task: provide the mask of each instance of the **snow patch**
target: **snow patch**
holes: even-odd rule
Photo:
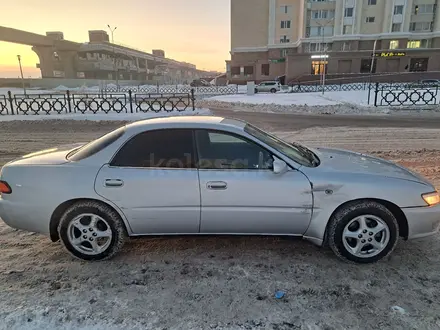
[[[0,115],[0,122],[5,121],[25,121],[48,120],[76,120],[99,121],[134,121],[153,118],[176,116],[210,115],[211,113],[209,109],[197,109],[195,110],[189,110],[168,112],[164,111],[157,112],[135,113],[112,113],[106,114],[101,112],[96,114],[90,113],[80,114],[82,113],[64,114],[36,115]]]

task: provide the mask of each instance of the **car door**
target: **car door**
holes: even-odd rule
[[[201,195],[201,233],[269,234],[304,234],[311,220],[312,204],[312,197],[310,184],[305,175],[298,171],[292,169],[283,174],[275,174],[272,169],[273,155],[259,145],[241,136],[222,131],[196,130],[196,142],[199,160],[199,172]]]
[[[143,132],[131,138],[118,152],[110,163],[103,166],[96,177],[95,189],[98,194],[115,203],[125,214],[132,230],[136,234],[187,233],[198,233],[200,224],[200,194],[198,172],[195,165],[193,131],[180,129],[169,129],[165,130],[156,130]]]

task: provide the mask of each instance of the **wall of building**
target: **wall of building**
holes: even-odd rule
[[[265,47],[268,43],[269,5],[270,0],[237,0],[231,1],[231,49],[249,47]]]
[[[416,5],[433,4],[440,0],[342,0],[328,1],[282,0],[266,0],[266,7],[261,1],[245,0],[231,0],[232,49],[231,60],[227,62],[229,80],[250,80],[258,81],[272,79],[285,74],[288,80],[311,74],[311,56],[325,53],[329,56],[328,63],[328,72],[334,74],[359,74],[365,70],[365,60],[370,59],[376,39],[376,52],[385,52],[389,56],[377,59],[377,72],[411,72],[411,59],[428,58],[427,69],[432,71],[439,70],[440,38],[440,6],[436,7],[436,13],[415,13],[414,9]],[[434,31],[416,32],[409,32],[412,23],[433,21]],[[250,30],[242,29],[244,10],[248,11],[247,17],[253,17]],[[333,33],[323,35],[317,33],[317,27],[333,27]],[[312,13],[324,10],[330,17],[315,17]],[[420,48],[409,48],[408,41],[420,41]],[[344,17],[346,8],[353,8],[353,17]],[[403,14],[395,13],[395,6],[403,6]],[[266,70],[268,64],[270,75],[263,75],[262,65]],[[389,43],[398,41],[398,46],[392,49]],[[395,56],[392,52],[405,53],[404,56]],[[374,22],[368,22],[366,17],[374,17]],[[285,21],[290,21],[290,27],[285,28]],[[234,79],[231,74],[231,67],[236,74]],[[288,42],[280,42],[285,35]]]

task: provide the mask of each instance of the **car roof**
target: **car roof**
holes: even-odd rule
[[[190,127],[197,128],[217,126],[219,127],[226,126],[243,129],[247,123],[236,119],[216,116],[203,116],[189,115],[187,116],[171,116],[148,119],[135,122],[127,125],[127,129],[137,129],[146,128],[150,126],[170,126],[170,128],[183,127]]]

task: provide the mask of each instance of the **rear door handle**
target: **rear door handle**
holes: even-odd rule
[[[207,188],[213,190],[223,190],[227,189],[227,183],[223,181],[211,181],[207,183]]]
[[[119,187],[123,186],[123,181],[119,179],[106,179],[105,182],[105,186],[108,187]]]

